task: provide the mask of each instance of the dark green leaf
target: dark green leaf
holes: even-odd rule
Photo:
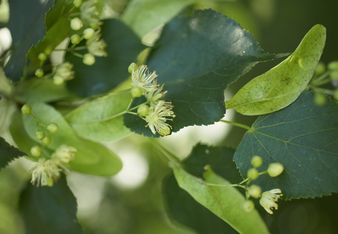
[[[172,173],[164,181],[163,186],[163,190],[167,213],[172,221],[181,223],[197,231],[197,233],[203,234],[208,233],[216,234],[231,233],[237,233],[236,231],[206,208],[201,205],[196,201],[185,191],[179,187]],[[234,150],[224,147],[210,147],[203,145],[196,145],[194,148],[188,159],[184,161],[183,165],[186,171],[195,176],[202,178],[204,171],[205,173],[204,166],[209,164],[214,170],[218,174],[228,179],[233,183],[239,183],[242,179],[239,174],[234,162],[232,161]]]
[[[157,42],[157,46],[150,55],[148,61],[148,66],[151,71],[156,70],[158,75],[158,81],[165,84],[164,89],[168,91],[165,100],[173,103],[176,116],[172,124],[174,133],[185,126],[196,125],[204,125],[211,124],[221,119],[225,114],[224,91],[228,85],[234,82],[241,76],[247,72],[256,64],[263,61],[274,59],[277,56],[264,53],[250,33],[246,31],[237,23],[233,20],[223,15],[212,10],[205,10],[203,11],[197,11],[190,15],[187,11],[169,22],[164,28],[161,37]],[[125,125],[134,131],[148,136],[152,136],[151,132],[144,127],[144,121],[137,116],[125,115]]]
[[[331,100],[327,100],[327,104],[323,106],[316,106],[313,101],[314,97],[314,92],[304,91],[297,101],[288,107],[272,114],[259,117],[252,126],[250,130],[246,133],[235,154],[234,159],[242,175],[246,175],[246,171],[250,168],[250,161],[252,156],[257,155],[261,156],[263,160],[263,164],[258,171],[265,171],[270,163],[279,162],[284,166],[285,170],[279,177],[271,178],[266,174],[261,176],[257,179],[256,183],[260,185],[264,191],[280,187],[286,199],[303,197],[303,198],[327,195],[338,190],[338,175],[336,171],[338,167],[338,106],[337,102]]]
[[[0,170],[8,165],[8,163],[16,158],[20,157],[26,155],[18,149],[12,146],[8,143],[1,137],[0,138]]]
[[[78,95],[85,97],[104,93],[109,91],[117,86],[129,76],[128,67],[132,62],[136,61],[137,55],[145,48],[135,34],[123,23],[115,19],[103,20],[102,31],[102,38],[106,42],[107,46],[105,50],[109,56],[105,57],[96,57],[96,61],[94,65],[90,66],[83,64],[82,59],[75,56],[70,53],[66,54],[65,60],[74,64],[75,78],[67,83],[69,90]],[[88,52],[83,52],[84,54]]]
[[[46,13],[52,8],[54,4],[54,0],[48,0],[44,1],[36,0],[25,1],[17,0],[9,0],[10,14],[9,22],[7,26],[11,32],[12,38],[12,44],[13,46],[11,56],[4,70],[7,77],[14,81],[18,81],[21,77],[26,64],[26,56],[30,48],[35,45],[44,38],[46,31],[45,21]]]
[[[66,178],[63,174],[60,179],[54,183],[53,187],[44,186],[46,187],[36,187],[27,182],[26,187],[21,194],[19,204],[19,209],[24,221],[26,229],[26,234],[36,234],[40,233],[57,234],[79,234],[84,233],[80,225],[77,220],[76,214],[77,210],[77,204],[76,199],[67,184]]]

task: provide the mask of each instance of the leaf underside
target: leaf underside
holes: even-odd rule
[[[260,171],[265,171],[270,163],[278,162],[284,165],[285,171],[279,176],[271,179],[267,174],[259,176],[254,182],[261,186],[264,191],[280,187],[286,199],[316,197],[324,195],[328,195],[338,190],[338,175],[336,171],[338,164],[338,103],[327,98],[327,103],[323,106],[316,106],[313,101],[314,99],[314,93],[309,91],[304,91],[300,97],[293,104],[282,110],[271,114],[262,116],[257,119],[250,130],[246,133],[239,146],[234,156],[234,160],[242,175],[246,175],[246,171],[250,168],[250,161],[253,155],[257,155],[261,156],[263,160],[263,165],[257,169]]]

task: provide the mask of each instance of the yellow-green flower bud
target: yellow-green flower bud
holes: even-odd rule
[[[77,34],[73,34],[70,38],[72,44],[76,45],[80,43],[81,39],[81,37]]]
[[[138,115],[142,116],[146,116],[149,112],[149,106],[145,104],[143,104],[139,106],[137,112]]]
[[[75,18],[71,20],[70,25],[71,29],[75,30],[76,31],[81,29],[83,25],[83,23],[80,19],[76,17],[77,18]]]
[[[142,96],[143,92],[142,93],[142,88],[138,87],[132,87],[131,90],[131,94],[133,98],[139,97]]]
[[[42,143],[45,145],[49,145],[51,142],[51,137],[49,136],[47,136],[42,139]]]
[[[320,93],[315,93],[314,102],[316,105],[321,106],[325,105],[326,101],[326,98],[324,94]]]
[[[248,188],[248,192],[251,197],[255,198],[259,198],[261,195],[261,187],[257,185],[252,185]]]
[[[256,168],[260,167],[262,164],[262,158],[259,156],[253,156],[251,160],[252,167],[253,166]]]
[[[23,105],[21,109],[22,113],[26,115],[31,113],[31,108],[32,110],[31,106],[24,104],[26,105]]]
[[[95,30],[91,28],[88,28],[84,30],[83,33],[83,37],[88,40],[93,38],[95,34]]]
[[[55,133],[58,129],[58,125],[55,123],[49,123],[46,128],[50,133]]]
[[[332,71],[338,71],[338,61],[333,61],[328,64],[328,69]]]
[[[64,83],[64,79],[60,76],[56,74],[56,75],[53,76],[53,83],[56,85],[60,85]]]
[[[38,129],[35,133],[35,137],[37,140],[41,140],[45,137],[45,133],[43,131],[39,130]]]
[[[247,177],[251,180],[255,180],[259,175],[259,174],[256,168],[250,168],[247,172]]]
[[[74,0],[73,3],[73,5],[77,8],[79,8],[82,4],[82,0]]]
[[[135,63],[131,63],[128,68],[128,71],[131,75],[132,73],[132,72],[138,68],[138,65]]]
[[[47,58],[46,54],[45,53],[41,53],[38,55],[38,59],[41,61],[45,61]]]
[[[33,147],[32,147],[30,151],[32,155],[32,156],[39,157],[41,154],[41,148],[39,146],[35,146]]]
[[[278,176],[283,172],[284,168],[282,164],[277,162],[278,163],[272,163],[268,166],[268,170],[267,171],[270,177],[276,177]]]
[[[324,63],[323,62],[319,62],[316,67],[315,73],[316,75],[320,75],[324,73],[326,69],[326,67]]]
[[[253,202],[254,201],[248,200],[244,202],[243,207],[246,212],[252,212],[250,211],[254,210],[255,206]]]
[[[43,70],[40,68],[35,71],[35,76],[39,78],[41,78],[44,74]]]
[[[47,46],[44,50],[44,52],[48,57],[52,52],[52,47],[51,46]]]
[[[88,53],[84,55],[83,59],[83,63],[89,66],[93,65],[95,62],[95,58],[92,54]]]

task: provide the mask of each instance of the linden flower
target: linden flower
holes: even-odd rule
[[[54,163],[55,162],[56,164],[65,163],[69,163],[69,161],[75,159],[75,152],[77,152],[77,150],[75,147],[64,145],[60,145],[56,150],[51,156]]]
[[[100,36],[99,31],[96,31],[94,36],[90,39],[86,41],[88,52],[89,50],[89,53],[95,56],[100,57],[106,57],[107,55],[107,54],[104,49],[107,45],[104,40],[100,40]]]
[[[163,88],[163,86],[158,86],[156,90],[153,90],[149,92],[145,92],[145,94],[144,94],[147,100],[148,102],[149,100],[150,106],[151,106],[155,107],[157,104],[159,99],[163,97],[167,92],[168,91],[161,92]],[[169,104],[168,102],[167,104]]]
[[[175,116],[173,111],[171,110],[173,106],[169,104],[168,106],[164,101],[159,101],[157,105],[154,108],[153,106],[149,108],[149,112],[145,119],[146,122],[153,134],[156,134],[156,130],[160,135],[167,135],[171,132],[170,131],[171,126],[167,123],[165,122],[168,120],[172,120]],[[167,117],[171,117],[172,118],[167,118]]]
[[[272,190],[264,192],[259,202],[260,202],[260,204],[269,214],[273,214],[272,209],[273,208],[278,209],[278,206],[276,202],[278,201],[278,199],[284,194],[280,194],[283,192],[279,189],[272,189]]]
[[[88,0],[90,1],[83,2],[80,8],[81,14],[81,18],[84,23],[89,25],[94,28],[99,24],[99,14],[97,10],[95,5],[97,1],[95,0]]]
[[[157,75],[155,71],[152,73],[149,72],[147,66],[145,65],[141,65],[136,69],[132,71],[132,86],[135,87],[139,87],[142,89],[143,93],[149,92],[153,92],[158,89],[156,79]],[[160,90],[162,89],[161,87]]]
[[[33,163],[29,170],[29,171],[33,171],[32,176],[31,183],[34,185],[37,180],[37,185],[38,187],[41,183],[41,186],[46,186],[49,180],[53,178],[55,178],[55,179],[60,177],[60,171],[57,166],[53,161],[49,160],[45,161],[45,159],[41,158],[35,163]]]
[[[74,76],[74,71],[72,71],[73,66],[74,65],[68,62],[66,62],[57,66],[55,73],[59,76],[63,78],[63,80],[69,80],[73,78]]]

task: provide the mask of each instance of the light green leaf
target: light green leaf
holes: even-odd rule
[[[283,173],[277,177],[272,178],[265,174],[260,176],[254,182],[260,185],[264,191],[280,187],[286,199],[315,197],[329,194],[338,191],[338,175],[337,171],[338,165],[338,103],[327,98],[327,104],[323,106],[316,106],[314,103],[314,92],[304,91],[297,101],[288,107],[275,113],[259,117],[245,135],[238,148],[234,156],[234,160],[242,175],[246,175],[247,170],[252,167],[250,163],[252,156],[257,155],[261,156],[263,160],[263,165],[259,167],[259,171],[265,171],[270,163],[277,162],[281,163],[285,169]]]
[[[130,134],[130,130],[123,125],[123,115],[127,109],[131,101],[131,97],[130,90],[127,91],[115,92],[93,100],[77,108],[68,114],[65,118],[79,135],[84,138],[94,141],[101,142],[106,142],[118,140]]]
[[[326,29],[321,25],[315,25],[305,36],[298,47],[292,55],[291,55],[281,63],[267,72],[255,78],[238,91],[235,96],[225,103],[228,110],[232,108],[244,115],[260,115],[270,113],[284,108],[294,102],[301,93],[306,87],[313,75],[322,53],[325,44],[326,34]]]
[[[173,171],[180,187],[185,190],[199,203],[207,208],[230,225],[237,231],[240,233],[260,234],[269,233],[269,232],[264,222],[256,210],[250,212],[246,212],[243,207],[244,202],[246,201],[243,195],[238,190],[233,187],[228,186],[230,183],[217,175],[208,167],[204,175],[205,182],[202,180],[189,174],[181,168],[173,164]],[[224,186],[213,186],[208,184],[226,185]]]
[[[187,6],[197,1],[195,0],[172,0],[168,1],[164,0],[134,0],[129,3],[127,8],[121,18],[126,24],[134,30],[137,35],[141,38],[152,30],[161,25],[167,22]]]
[[[28,104],[32,107],[32,112],[41,123],[46,126],[51,122],[58,124],[58,131],[53,134],[49,134],[53,140],[48,146],[49,149],[54,150],[63,144],[75,147],[77,151],[75,160],[70,162],[70,169],[85,173],[97,175],[107,176],[115,174],[122,168],[122,162],[116,155],[104,146],[98,143],[83,139],[79,137],[59,112],[52,107],[43,103],[36,102]],[[38,143],[34,136],[37,129],[36,123],[32,117],[28,115],[22,115],[24,127],[30,138],[35,140]],[[40,129],[48,133],[45,129],[40,127]]]

